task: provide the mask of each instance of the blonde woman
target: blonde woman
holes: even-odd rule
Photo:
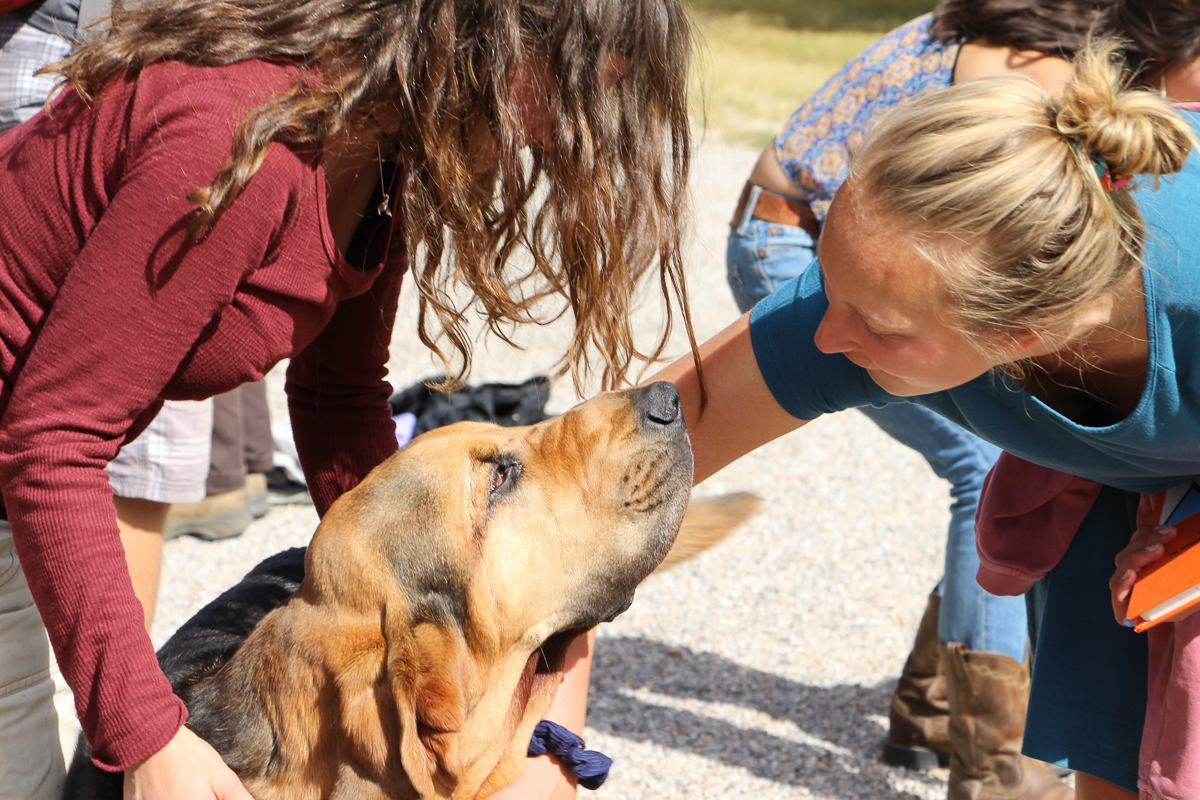
[[[822,224],[834,196],[849,172],[849,158],[876,120],[892,108],[917,96],[980,77],[1019,74],[1034,78],[1057,93],[1071,76],[1070,60],[1115,0],[942,0],[934,10],[892,31],[846,64],[791,115],[754,165],[732,218],[726,253],[728,283],[743,314],[785,281],[804,272],[813,259]],[[930,410],[910,403],[860,409],[890,437],[921,454],[938,477],[948,481],[951,499],[942,578],[930,598],[888,707],[889,724],[881,755],[885,763],[916,769],[949,764],[949,797],[979,791],[974,800],[1010,799],[1015,788],[1028,785],[1028,800],[1067,799],[1073,791],[1043,764],[1019,757],[1028,680],[1025,666],[1028,630],[1024,598],[990,595],[976,581],[975,518],[984,480],[1001,451]],[[974,679],[974,703],[963,703],[962,682],[949,679],[964,669],[951,663],[968,659],[980,667]]]
[[[702,404],[698,369],[686,358],[656,376],[678,383],[696,454],[696,479],[701,480],[742,455],[824,413],[870,404],[915,403],[1009,451],[1107,484],[1064,559],[1046,578],[1033,606],[1037,645],[1024,753],[1076,769],[1078,798],[1092,800],[1135,797],[1147,681],[1145,640],[1112,619],[1107,584],[1116,554],[1131,541],[1139,492],[1164,489],[1200,472],[1200,349],[1200,165],[1192,157],[1198,115],[1174,111],[1157,93],[1128,89],[1125,75],[1104,50],[1084,52],[1060,102],[1037,82],[1023,77],[984,78],[900,105],[873,128],[829,210],[817,247],[818,261],[700,349],[708,397]]]

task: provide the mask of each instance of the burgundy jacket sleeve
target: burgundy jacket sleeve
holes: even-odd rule
[[[230,151],[230,133],[240,114],[216,93],[182,91],[164,96],[130,122],[118,121],[125,152],[107,203],[39,329],[31,336],[21,369],[11,376],[11,399],[0,423],[0,482],[19,558],[75,703],[96,764],[107,771],[123,770],[161,749],[186,719],[186,710],[159,669],[126,568],[104,466],[116,454],[132,422],[153,404],[187,355],[232,298],[241,279],[260,266],[280,232],[280,215],[263,212],[293,203],[291,152],[275,146],[248,188],[202,242],[193,244],[187,236],[188,192],[209,182]]]
[[[985,479],[976,515],[975,530],[980,563],[976,580],[982,588],[995,595],[1018,595],[1026,592],[1061,560],[1102,488],[1099,483],[1028,462],[1004,451]]]
[[[340,495],[357,485],[371,470],[398,449],[388,401],[392,389],[385,379],[390,341],[398,305],[399,290],[408,261],[398,258],[389,261],[369,291],[340,303],[329,323],[306,349],[291,360],[288,369],[286,387],[296,446],[306,481],[318,512],[323,515]]]

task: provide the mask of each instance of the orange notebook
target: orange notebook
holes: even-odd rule
[[[1127,613],[1128,618],[1135,622],[1135,630],[1141,632],[1178,613],[1200,603],[1200,547],[1194,547],[1200,540],[1200,481],[1193,480],[1153,497],[1153,507],[1158,514],[1160,524],[1171,524],[1177,528],[1176,538],[1164,544],[1164,556],[1140,571],[1130,597]]]

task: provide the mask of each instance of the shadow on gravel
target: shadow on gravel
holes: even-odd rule
[[[890,680],[873,686],[845,685],[822,687],[799,683],[768,673],[742,666],[715,655],[638,638],[602,638],[597,641],[589,697],[588,724],[593,729],[628,740],[648,742],[745,769],[761,778],[837,797],[839,786],[852,796],[918,800],[911,792],[897,792],[887,778],[896,772],[877,761],[885,731],[874,717],[886,716],[894,683]],[[900,771],[906,778],[944,789],[944,781],[930,774]]]

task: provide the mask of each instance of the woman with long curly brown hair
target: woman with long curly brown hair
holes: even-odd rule
[[[372,0],[150,0],[112,13],[111,28],[54,68],[66,86],[45,112],[0,138],[0,483],[5,514],[0,546],[21,559],[9,586],[37,604],[15,604],[30,632],[0,636],[0,665],[24,665],[22,674],[0,674],[0,684],[41,686],[48,658],[37,617],[43,620],[98,766],[126,772],[126,797],[247,797],[239,782],[208,746],[181,727],[187,713],[159,670],[125,568],[103,465],[152,418],[162,400],[208,397],[263,376],[277,361],[289,357],[288,394],[296,441],[320,512],[395,449],[384,371],[402,276],[408,271],[421,299],[420,338],[444,359],[455,382],[467,374],[473,360],[464,315],[476,308],[498,336],[508,337],[515,323],[539,322],[569,311],[576,326],[560,367],[578,382],[594,370],[607,387],[621,383],[636,359],[657,356],[667,336],[643,351],[634,343],[628,319],[639,280],[648,270],[687,309],[679,247],[689,156],[685,90],[690,34],[678,0],[427,0],[415,4]],[[10,738],[38,757],[13,795],[49,797],[60,770],[48,725],[35,723],[30,734],[5,723],[0,761],[11,757]],[[524,247],[533,257],[515,268],[511,256]],[[454,288],[468,289],[472,304],[455,303]]]

